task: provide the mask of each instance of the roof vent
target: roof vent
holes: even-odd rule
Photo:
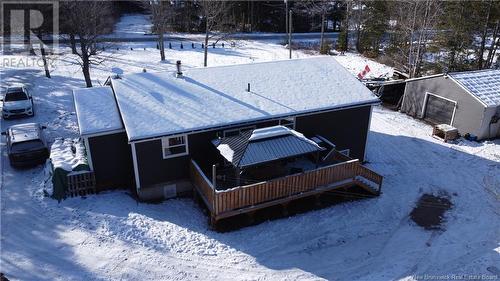
[[[179,59],[176,63],[177,70],[176,77],[182,77],[183,75],[182,71],[181,70],[181,62]]]

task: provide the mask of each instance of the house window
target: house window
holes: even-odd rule
[[[256,128],[255,124],[254,126],[242,127],[243,128],[230,129],[226,130],[223,132],[223,136],[226,137],[236,136],[242,133],[243,132],[248,131],[252,131]]]
[[[165,137],[161,139],[162,145],[163,158],[165,159],[169,158],[176,157],[189,154],[188,153],[187,138],[187,136],[183,135],[181,136]]]
[[[295,119],[294,117],[290,117],[288,118],[280,119],[279,121],[279,125],[286,127],[290,129],[295,129]]]

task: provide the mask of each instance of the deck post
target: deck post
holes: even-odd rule
[[[210,220],[209,224],[211,229],[214,230],[216,230],[217,225],[217,221],[214,215],[215,214],[211,214],[210,216]]]
[[[253,225],[255,222],[255,212],[249,212],[247,213],[248,223],[249,225]]]
[[[283,203],[281,204],[282,208],[282,213],[284,217],[288,217],[289,216],[288,207],[288,203],[290,202],[285,202],[287,203]]]
[[[383,177],[382,177],[379,184],[378,195],[379,196],[380,196],[382,187]]]
[[[321,201],[321,194],[318,194],[314,196],[315,198],[315,205],[317,208],[321,208],[322,204]]]

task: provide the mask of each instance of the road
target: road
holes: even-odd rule
[[[286,33],[238,33],[229,35],[227,39],[236,40],[283,40],[287,38]],[[99,39],[100,42],[150,42],[157,41],[157,35],[146,34],[142,36],[122,36],[118,35],[108,35],[104,36]],[[171,41],[203,41],[205,34],[176,34],[174,35],[167,35],[164,37],[166,42]],[[292,40],[320,40],[321,34],[319,33],[292,33]],[[332,40],[336,40],[339,36],[339,32],[329,32],[324,34],[325,38]],[[68,38],[62,38],[57,42],[64,44],[70,43]],[[9,43],[10,38],[4,38],[3,43]],[[52,43],[52,40],[47,40],[43,40],[48,44]]]

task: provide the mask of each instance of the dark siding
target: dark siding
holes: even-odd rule
[[[189,160],[189,156],[183,156],[163,159],[162,151],[161,140],[152,140],[152,141],[137,143],[135,145],[138,168],[141,187],[147,187],[156,184],[188,178],[189,173],[188,169]]]
[[[189,159],[192,158],[198,163],[207,175],[210,174],[210,170],[212,165],[222,160],[218,151],[213,145],[211,141],[216,138],[218,133],[222,134],[222,130],[216,130],[212,131],[204,132],[188,135],[189,155],[185,156],[163,159],[162,155],[161,140],[154,140],[135,144],[136,148],[139,176],[141,183],[141,187],[145,187],[166,182],[179,180],[189,178]],[[279,121],[269,121],[255,124],[258,128],[277,125]],[[234,128],[252,126],[252,123],[234,127]]]
[[[350,156],[364,161],[364,155],[370,116],[370,106],[363,107],[347,109],[298,117],[296,119],[296,130],[304,134],[309,137],[316,135],[320,135],[326,138],[335,144],[338,150],[350,149]]]
[[[93,167],[95,172],[97,185],[100,190],[116,188],[125,188],[133,186],[133,165],[131,152],[131,148],[127,141],[127,137],[125,133],[117,133],[117,134],[98,136],[89,138],[89,143]]]
[[[161,183],[189,178],[189,159],[192,158],[201,166],[205,173],[210,174],[210,166],[222,160],[218,152],[211,142],[213,139],[217,138],[218,134],[222,134],[222,130],[215,130],[188,135],[189,155],[167,159],[163,159],[162,155],[161,140],[153,140],[134,144],[136,147],[137,158],[141,187],[145,187]],[[312,136],[318,134],[330,140],[337,145],[338,150],[349,149],[353,158],[363,159],[364,155],[370,112],[370,106],[366,106],[361,108],[356,108],[317,114],[306,116],[296,118],[296,130],[303,133],[307,136]],[[255,123],[256,127],[259,128],[277,125],[278,120]],[[252,123],[234,127],[234,128],[251,126]]]

